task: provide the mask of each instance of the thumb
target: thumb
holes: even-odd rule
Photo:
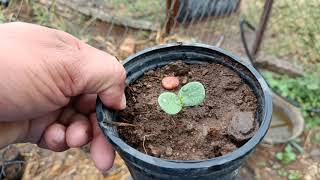
[[[115,57],[108,54],[89,45],[84,43],[72,36],[66,33],[59,31],[59,39],[63,39],[63,41],[73,45],[73,53],[64,53],[67,54],[71,54],[74,58],[67,58],[70,60],[61,63],[66,64],[67,75],[71,82],[71,87],[66,90],[66,94],[72,96],[77,96],[83,94],[98,94],[104,104],[109,107],[115,109],[124,109],[126,106],[126,101],[124,93],[126,73],[124,68],[118,61]]]
[[[120,64],[116,58],[104,52],[85,44],[84,54],[84,60],[87,66],[83,66],[82,71],[85,81],[85,85],[82,93],[97,93],[100,98],[105,105],[111,108],[118,109],[124,109],[126,106],[126,100],[124,92],[125,85],[126,73],[124,67]]]

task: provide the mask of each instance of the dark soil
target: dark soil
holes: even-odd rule
[[[259,125],[255,115],[257,107],[257,100],[250,88],[237,74],[228,68],[218,64],[194,65],[188,65],[178,61],[174,63],[147,73],[128,88],[127,107],[120,115],[124,122],[136,125],[136,127],[130,126],[122,126],[118,128],[120,136],[128,144],[142,152],[153,156],[167,159],[180,160],[195,160],[212,158],[226,154],[233,151],[241,146],[249,139],[253,136]],[[161,110],[157,102],[157,98],[162,92],[167,91],[161,87],[161,82],[162,78],[167,76],[177,76],[180,80],[180,85],[176,91],[184,84],[193,81],[199,81],[205,86],[206,92],[206,97],[204,102],[201,106],[184,108],[176,115],[169,115]]]

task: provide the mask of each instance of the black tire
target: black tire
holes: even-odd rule
[[[239,6],[240,0],[188,0],[181,0],[180,2],[180,6],[177,17],[177,21],[181,23],[189,22],[194,20],[198,20],[204,18],[204,17],[213,16],[217,17],[227,15],[237,10],[238,6]]]

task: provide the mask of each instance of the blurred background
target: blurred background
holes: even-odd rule
[[[320,17],[320,0],[281,0],[276,1],[270,0],[67,0],[0,0],[0,23],[19,21],[34,23],[68,32],[85,42],[117,57],[121,61],[130,55],[151,46],[173,42],[198,42],[217,46],[228,50],[242,58],[244,62],[254,65],[263,75],[274,92],[274,112],[271,127],[265,140],[252,155],[242,169],[240,179],[304,179],[309,180],[320,179],[320,32]],[[1,179],[131,179],[126,167],[118,156],[113,167],[109,172],[100,173],[94,166],[89,156],[87,147],[80,149],[73,149],[60,153],[54,153],[30,144],[16,144],[1,150]]]

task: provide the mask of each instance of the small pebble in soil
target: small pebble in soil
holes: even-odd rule
[[[155,147],[150,144],[148,146],[149,150],[150,148],[150,153],[155,156],[158,157],[160,157],[161,154],[163,154],[163,148],[159,147]]]
[[[188,77],[184,76],[186,77],[183,77],[181,82],[182,84],[183,85],[187,83],[188,81]]]
[[[208,132],[207,132],[209,136],[214,137],[219,137],[219,135],[220,133],[218,128],[209,128]]]
[[[208,69],[206,69],[202,71],[202,75],[204,76],[205,75],[209,72]]]
[[[254,120],[254,116],[252,112],[247,111],[245,112],[238,112],[234,113],[230,123],[230,125],[228,129],[228,132],[235,140],[240,141],[242,141],[251,138],[253,134],[252,131],[253,131],[255,127]]]
[[[178,145],[182,145],[184,143],[184,139],[182,139],[177,142]]]
[[[179,85],[179,79],[176,77],[171,76],[167,77],[164,77],[162,80],[162,84],[163,88],[168,89],[166,90],[171,90],[176,89]]]
[[[194,128],[192,124],[190,123],[191,124],[187,124],[186,129],[188,131],[192,131]]]
[[[173,149],[171,147],[167,147],[165,153],[167,156],[171,156],[173,153]]]
[[[241,105],[243,102],[243,100],[239,99],[241,100],[236,101],[236,105]]]
[[[150,75],[154,73],[154,70],[151,70],[145,73],[146,75]]]
[[[153,105],[155,103],[151,101],[149,101],[145,104],[149,105]]]

